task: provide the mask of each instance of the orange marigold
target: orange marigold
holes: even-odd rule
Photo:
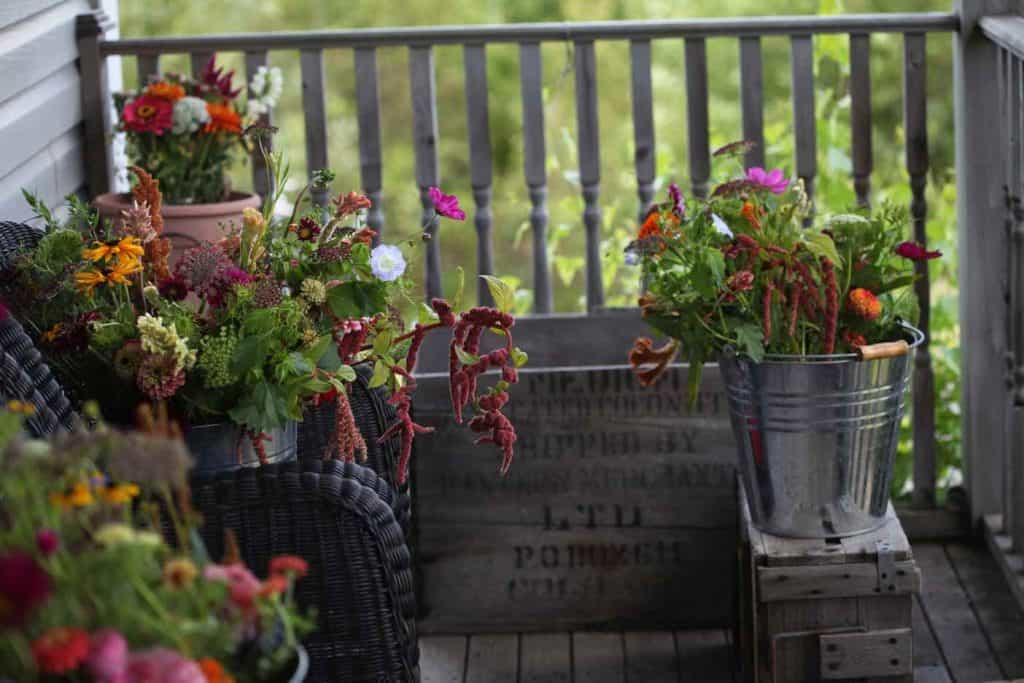
[[[231,105],[211,103],[207,102],[207,111],[210,116],[210,121],[204,126],[204,132],[208,133],[223,132],[238,134],[242,132],[240,116]]]
[[[867,321],[873,321],[881,314],[881,302],[873,293],[866,289],[862,288],[855,288],[849,292],[847,299],[847,308]]]
[[[207,683],[235,683],[235,680],[216,659],[208,657],[204,657],[197,662],[200,669]]]
[[[653,236],[662,234],[660,224],[660,216],[657,211],[653,211],[648,214],[646,219],[639,229],[638,235],[638,239],[644,239]]]
[[[145,94],[174,102],[181,99],[186,95],[184,89],[180,84],[163,81],[159,81],[149,85],[145,90]]]

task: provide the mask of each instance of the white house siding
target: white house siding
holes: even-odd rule
[[[84,185],[84,163],[82,148],[80,84],[75,36],[75,16],[99,6],[116,19],[116,0],[0,0],[0,220],[25,220],[31,213],[21,196],[22,187],[33,191],[51,205],[60,203],[62,197],[79,190]],[[112,65],[113,77],[119,80],[119,65]]]

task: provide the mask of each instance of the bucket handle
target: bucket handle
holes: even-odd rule
[[[910,346],[905,340],[890,342],[885,342],[874,344],[861,346],[856,349],[858,360],[863,361],[899,357],[905,355],[909,352]]]

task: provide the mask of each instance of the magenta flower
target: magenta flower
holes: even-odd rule
[[[466,216],[465,212],[459,207],[459,201],[457,196],[445,194],[437,187],[429,187],[429,195],[433,203],[435,211],[438,215],[443,216],[459,221],[465,220]]]
[[[56,532],[51,529],[45,528],[38,531],[36,537],[37,548],[42,556],[46,557],[51,555],[56,551],[59,546],[59,538]]]
[[[773,192],[775,194],[782,194],[787,188],[790,182],[785,178],[782,169],[774,169],[770,172],[760,167],[752,167],[747,170],[746,179],[751,183]]]
[[[941,250],[929,251],[922,245],[916,242],[906,241],[895,247],[895,252],[899,255],[913,261],[924,261],[939,258],[942,256]]]
[[[155,648],[145,651],[135,652],[130,655],[126,672],[127,676],[120,680],[139,681],[151,681],[155,683],[205,683],[206,679],[201,669],[194,661],[184,658],[178,653],[166,648]]]
[[[118,632],[112,629],[103,629],[91,634],[89,650],[85,665],[92,677],[99,683],[116,683],[125,680],[126,671],[128,666],[128,646],[124,637]]]
[[[680,189],[676,183],[670,183],[668,187],[668,195],[673,204],[672,210],[675,215],[681,218],[684,214],[685,206]]]

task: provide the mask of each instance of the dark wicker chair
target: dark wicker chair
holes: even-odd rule
[[[36,411],[25,421],[26,430],[34,437],[42,437],[60,430],[69,430],[74,427],[78,419],[69,400],[30,338],[19,323],[8,312],[0,322],[0,395],[5,403],[15,399],[32,404]]]
[[[192,500],[205,519],[202,534],[212,557],[220,557],[224,548],[224,530],[235,532],[245,563],[257,573],[264,576],[270,559],[277,554],[298,554],[310,562],[310,574],[297,584],[296,594],[299,604],[317,610],[317,630],[304,641],[311,660],[309,681],[398,682],[419,681],[412,568],[409,551],[392,509],[392,490],[368,468],[349,463],[308,461],[248,469],[193,485]]]

